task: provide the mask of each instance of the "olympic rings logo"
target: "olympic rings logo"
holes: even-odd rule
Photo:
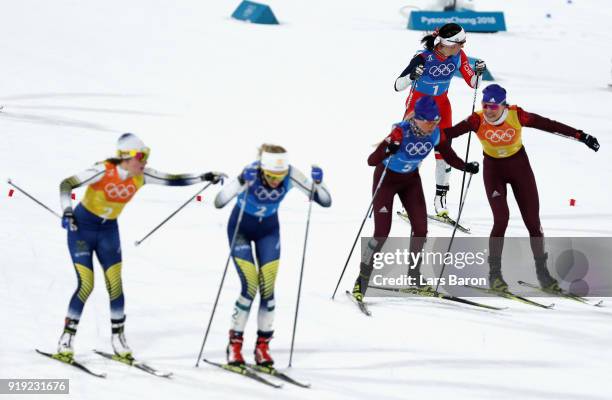
[[[275,189],[269,190],[262,186],[258,186],[254,193],[258,200],[268,200],[273,201],[277,200],[282,197],[285,193],[285,188],[283,187],[279,190]]]
[[[121,184],[117,185],[113,183],[108,183],[104,188],[105,193],[112,199],[126,199],[131,197],[136,191],[136,187],[132,184],[127,185]]]
[[[515,129],[510,128],[506,130],[487,130],[484,135],[486,139],[492,143],[499,143],[501,142],[508,143],[513,140],[516,133]]]
[[[405,148],[405,150],[408,154],[412,156],[417,155],[425,155],[429,153],[432,149],[433,145],[429,142],[419,142],[415,143],[408,143]]]
[[[451,74],[455,71],[456,67],[455,64],[441,64],[437,66],[435,65],[430,67],[428,71],[429,75],[430,75],[434,77],[443,76],[447,76]]]

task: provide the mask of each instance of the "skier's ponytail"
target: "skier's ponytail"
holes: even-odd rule
[[[430,51],[433,51],[435,44],[435,40],[438,35],[438,31],[437,29],[431,34],[429,34],[425,36],[421,39],[421,43],[423,44],[424,48]]]
[[[436,43],[436,39],[439,35],[440,38],[450,38],[454,36],[464,29],[458,24],[454,23],[448,23],[437,29],[433,32],[423,37],[421,41],[424,47],[428,50],[433,51]]]

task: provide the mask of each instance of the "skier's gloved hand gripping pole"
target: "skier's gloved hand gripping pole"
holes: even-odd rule
[[[211,313],[197,360],[195,367],[199,367],[199,363],[202,358],[203,353],[218,303],[231,258],[236,239],[243,216],[246,205],[246,196],[240,205],[240,209],[235,229],[233,233],[230,245],[230,250],[227,258],[218,290]],[[252,184],[256,176],[256,172],[253,172],[252,169],[245,169],[241,176],[244,181],[243,188],[247,188],[251,184]]]
[[[209,172],[202,175],[201,178],[204,181],[210,181],[205,186],[192,196],[176,210],[172,213],[165,219],[148,233],[142,239],[135,241],[135,247],[139,245],[173,217],[191,202],[199,195],[203,192],[210,186],[219,182],[223,183],[223,180],[228,176],[226,174]]]
[[[600,145],[597,139],[593,136],[585,133],[581,131],[581,134],[578,140],[586,145],[591,149],[596,152],[600,149]]]
[[[7,181],[7,183],[26,196],[45,209],[50,212],[57,217],[61,219],[63,217],[62,216],[40,201],[18,186],[9,178]]]
[[[459,210],[446,254],[449,253],[456,234],[457,228],[460,223],[460,219],[467,194],[473,174],[478,173],[479,167],[478,162],[472,162],[468,163],[469,152],[470,148],[472,130],[468,134],[468,140],[465,158],[464,158],[466,165],[463,172],[460,196],[460,203]],[[475,111],[478,88],[481,79],[480,78],[486,68],[483,62],[479,62],[482,60],[477,60],[476,63],[477,68],[476,69],[477,78],[475,83],[473,101],[471,116]],[[437,293],[440,283],[440,279],[443,275],[446,266],[446,262],[444,262],[436,284],[435,290]],[[470,174],[466,188],[465,184],[465,178],[468,173]]]
[[[322,183],[323,171],[318,167],[313,164],[311,172],[311,177],[313,181],[311,188],[309,199],[309,203],[303,249],[303,253],[300,273],[297,297],[291,344],[288,368],[292,366],[292,360],[294,345],[297,324],[297,320],[300,302],[302,284],[305,261],[306,249],[308,237],[310,220],[313,201],[316,190],[316,184]]]

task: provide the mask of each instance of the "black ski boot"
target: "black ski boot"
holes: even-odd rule
[[[378,240],[374,237],[368,241],[366,248],[362,248],[362,251],[360,265],[360,272],[355,282],[352,292],[352,294],[356,301],[362,302],[369,284],[370,279],[373,269],[373,257],[382,247],[384,243],[384,240]]]
[[[352,295],[358,302],[362,302],[365,295],[369,280],[369,276],[364,276],[364,272],[367,272],[368,266],[362,262],[360,265],[360,273],[356,280],[352,290]]]
[[[536,269],[537,278],[543,290],[554,293],[556,292],[560,292],[561,290],[558,284],[558,281],[551,276],[548,270],[547,265],[548,253],[544,253],[544,255],[538,257],[534,257]]]
[[[489,256],[488,260],[490,268],[489,275],[489,286],[491,290],[500,291],[508,291],[508,285],[503,278],[501,271],[501,256]]]

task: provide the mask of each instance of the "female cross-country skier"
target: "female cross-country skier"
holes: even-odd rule
[[[386,168],[385,176],[373,202],[374,221],[375,227],[373,238],[368,244],[367,252],[363,252],[359,275],[356,280],[352,294],[357,301],[362,301],[365,294],[372,271],[372,258],[375,253],[379,252],[390,232],[392,220],[392,209],[394,197],[396,193],[408,213],[413,233],[410,243],[410,252],[417,255],[423,247],[427,232],[427,219],[426,208],[419,170],[420,164],[434,148],[441,153],[447,162],[455,168],[474,174],[478,172],[479,167],[477,162],[466,163],[457,156],[437,125],[441,119],[439,107],[432,96],[425,96],[416,101],[414,111],[410,113],[405,121],[395,124],[393,130],[368,158],[368,165],[376,167],[372,187],[373,194]],[[409,275],[415,277],[417,284],[420,280],[420,265],[412,267]]]
[[[242,354],[243,334],[254,298],[259,289],[260,296],[257,338],[255,350],[255,360],[257,365],[271,367],[274,363],[269,351],[269,343],[273,334],[273,324],[275,304],[274,293],[275,281],[279,265],[280,251],[280,238],[278,214],[279,205],[291,188],[296,187],[309,197],[314,187],[314,200],[323,207],[331,207],[331,196],[326,186],[322,183],[323,173],[321,168],[313,166],[311,172],[312,181],[304,176],[298,169],[288,163],[286,150],[278,145],[264,144],[260,147],[258,160],[245,167],[240,176],[229,183],[215,197],[215,207],[222,208],[237,196],[237,201],[230,216],[227,229],[228,238],[231,246],[234,232],[238,229],[236,239],[230,251],[241,282],[241,292],[235,304],[229,334],[229,343],[227,349],[227,362],[231,365],[243,366],[245,362]],[[242,221],[238,221],[241,207],[244,207]]]
[[[145,183],[172,186],[182,186],[195,184],[205,181],[218,182],[226,175],[215,172],[209,172],[201,175],[183,174],[174,175],[160,172],[146,167],[150,151],[138,137],[131,133],[125,133],[118,138],[116,157],[98,163],[86,170],[62,181],[60,185],[60,200],[63,211],[62,226],[67,230],[68,246],[79,284],[70,301],[63,332],[58,343],[58,355],[69,360],[74,356],[74,339],[84,306],[94,287],[93,257],[94,251],[103,269],[110,300],[112,334],[111,341],[114,352],[120,357],[131,358],[131,350],[126,341],[124,329],[126,317],[124,310],[124,297],[122,285],[122,260],[120,239],[117,219],[125,206]],[[73,211],[70,191],[87,184],[87,190],[82,200]]]
[[[598,151],[599,144],[596,138],[581,131],[556,121],[525,111],[516,105],[508,105],[506,99],[506,90],[497,84],[492,84],[483,89],[482,110],[474,113],[465,120],[445,131],[449,140],[471,131],[475,132],[483,147],[483,176],[486,193],[493,215],[494,222],[489,241],[490,289],[505,291],[508,287],[501,274],[501,258],[505,233],[509,218],[509,210],[507,200],[507,184],[511,186],[525,225],[529,233],[535,262],[537,278],[542,288],[553,292],[559,290],[558,283],[550,274],[547,268],[547,255],[544,251],[543,234],[539,213],[539,197],[535,179],[522,139],[522,127],[529,127],[574,138],[584,143],[592,150]]]
[[[470,87],[474,88],[477,80],[486,69],[486,63],[481,60],[476,61],[474,71],[470,65],[468,58],[462,49],[466,41],[466,34],[462,27],[455,23],[448,23],[437,29],[433,33],[426,36],[421,40],[425,49],[418,52],[412,59],[409,64],[395,81],[395,90],[400,91],[410,88],[413,82],[415,83],[413,95],[407,99],[404,119],[411,113],[417,100],[425,96],[433,96],[439,108],[441,117],[439,124],[441,130],[452,126],[452,109],[447,95],[451,80],[457,70],[459,70],[465,81]],[[435,212],[438,217],[448,219],[448,211],[446,205],[446,196],[449,189],[450,167],[436,150],[436,195],[434,201]]]

